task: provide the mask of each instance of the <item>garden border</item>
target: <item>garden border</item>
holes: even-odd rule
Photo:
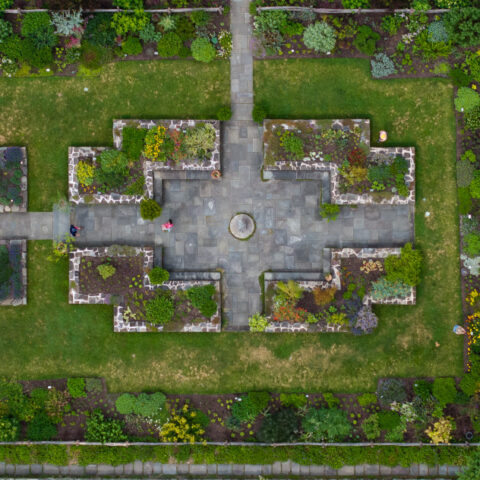
[[[0,213],[6,213],[27,212],[28,208],[28,160],[27,151],[26,147],[16,147],[22,150],[23,157],[20,163],[22,174],[20,186],[22,201],[21,205],[0,205]],[[10,148],[15,146],[0,146],[0,153]]]
[[[0,307],[5,306],[21,306],[27,304],[27,289],[28,285],[27,268],[27,239],[12,239],[6,240],[0,239],[0,245],[7,245],[7,249],[11,243],[20,243],[21,251],[20,266],[21,270],[21,274],[22,286],[23,294],[21,298],[7,298],[0,302]]]

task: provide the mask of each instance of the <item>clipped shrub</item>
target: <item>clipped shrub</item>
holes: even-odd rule
[[[347,413],[337,408],[321,409],[317,409],[311,408],[307,413],[302,421],[302,426],[305,438],[310,441],[319,442],[323,441],[334,442],[343,440],[350,434],[352,427],[348,420]]]
[[[77,177],[80,184],[87,186],[92,185],[95,175],[95,167],[88,163],[83,161],[79,161],[77,165]]]
[[[10,417],[4,417],[0,419],[0,442],[9,442],[16,441],[19,435],[19,423],[17,419]]]
[[[342,0],[342,4],[343,8],[348,9],[370,8],[370,0]]]
[[[70,396],[75,399],[76,398],[80,398],[85,397],[87,396],[85,390],[85,378],[68,378],[67,382],[67,386]]]
[[[299,425],[299,419],[294,410],[288,408],[284,408],[271,415],[264,418],[257,435],[257,439],[261,442],[270,443],[289,442],[294,440],[298,437]]]
[[[158,392],[151,394],[142,393],[137,397],[133,407],[133,411],[134,413],[143,417],[154,417],[158,412],[162,410],[166,402],[166,398],[164,394],[160,392]]]
[[[161,33],[156,31],[154,24],[150,23],[147,23],[143,29],[139,31],[139,38],[145,43],[149,43],[154,42],[156,43],[161,39],[162,35]]]
[[[456,165],[457,179],[457,187],[469,187],[474,177],[475,167],[467,160],[463,160],[458,161]]]
[[[436,378],[433,383],[432,393],[442,407],[443,407],[449,403],[454,403],[457,393],[455,382],[453,378]]]
[[[139,160],[141,154],[143,149],[146,135],[148,130],[144,128],[128,127],[129,126],[122,128],[122,150],[127,156],[129,160],[135,161]]]
[[[468,162],[475,163],[476,161],[476,156],[472,149],[468,149],[470,150],[466,150],[461,156],[461,160],[466,161],[470,161]]]
[[[400,255],[390,255],[385,259],[384,266],[387,280],[391,282],[402,282],[411,286],[415,286],[419,284],[421,279],[421,271],[423,260],[423,256],[419,250],[414,250],[411,243],[406,243],[404,247],[402,247]]]
[[[375,53],[376,49],[376,42],[380,39],[380,35],[376,32],[372,30],[369,26],[365,25],[361,25],[358,29],[358,33],[353,42],[353,44],[360,52],[365,54],[371,56]]]
[[[232,115],[232,111],[230,107],[228,106],[222,106],[217,113],[217,119],[221,121],[227,121],[231,119]]]
[[[381,430],[385,430],[390,431],[394,430],[400,426],[401,422],[401,418],[399,414],[393,411],[380,411],[378,415],[379,426]]]
[[[127,415],[133,413],[136,400],[136,397],[133,395],[128,393],[124,393],[117,398],[115,403],[116,409],[120,414]]]
[[[257,123],[262,124],[264,120],[267,116],[267,112],[265,106],[262,104],[254,104],[254,106],[252,112],[252,116],[253,120]]]
[[[480,377],[478,374],[466,373],[462,378],[460,382],[460,388],[468,397],[472,396],[476,393],[480,392]]]
[[[337,219],[340,212],[340,206],[336,204],[322,203],[320,207],[319,213],[322,218],[327,219],[327,222],[334,221]]]
[[[404,385],[401,381],[397,379],[391,378],[383,381],[379,386],[377,392],[377,396],[379,403],[383,406],[389,406],[393,402],[403,403],[407,399],[406,391]]]
[[[155,200],[151,199],[143,199],[140,204],[140,214],[143,220],[149,220],[153,221],[156,218],[160,216],[162,212],[162,208]]]
[[[480,477],[480,452],[477,451],[470,455],[467,460],[467,464],[461,471],[458,476],[457,480],[478,480]]]
[[[362,422],[361,427],[364,433],[367,440],[375,440],[379,438],[381,433],[378,414],[372,414],[366,419]]]
[[[305,30],[303,34],[303,41],[306,47],[312,49],[317,52],[328,53],[332,52],[335,47],[336,41],[336,33],[334,28],[325,22],[318,22],[309,25]]]
[[[187,290],[187,296],[190,301],[195,308],[199,310],[201,314],[208,318],[215,314],[217,311],[217,304],[212,297],[216,291],[214,285],[210,284],[202,286],[196,286],[192,287]]]
[[[103,443],[112,442],[122,442],[127,440],[127,436],[123,432],[123,422],[116,420],[106,419],[100,410],[96,410],[86,422],[85,440],[89,442],[99,442]]]
[[[21,34],[25,37],[30,38],[34,43],[36,48],[53,47],[57,42],[57,38],[54,33],[54,28],[51,22],[50,15],[46,12],[30,12],[23,16],[21,27]]]
[[[182,41],[180,37],[177,33],[173,32],[168,32],[159,40],[157,44],[157,48],[158,52],[161,57],[172,57],[177,55],[182,45]]]
[[[103,279],[104,280],[106,280],[115,274],[116,270],[117,269],[113,266],[107,263],[97,266],[97,270],[100,275]]]
[[[377,403],[377,395],[374,393],[367,393],[360,395],[357,399],[358,404],[362,407],[366,407],[372,404]]]
[[[466,87],[470,84],[471,80],[469,75],[463,70],[459,68],[454,68],[449,71],[449,76],[453,84],[458,87]]]
[[[146,317],[147,321],[153,324],[157,324],[164,325],[168,323],[173,318],[174,312],[174,306],[172,298],[169,294],[171,292],[167,291],[163,294],[159,294],[154,298],[148,301],[145,305]]]
[[[307,403],[307,398],[304,394],[290,393],[291,394],[285,393],[280,393],[280,403],[285,407],[292,407],[298,409],[304,407]]]
[[[460,87],[457,92],[457,96],[454,100],[455,106],[457,111],[462,112],[469,112],[480,105],[480,96],[477,92],[472,89],[468,87]]]
[[[209,63],[215,58],[216,54],[215,48],[208,38],[203,37],[199,37],[194,40],[191,45],[191,50],[193,58],[198,61],[205,63]]]
[[[80,63],[86,68],[91,70],[95,70],[101,68],[105,64],[111,61],[113,57],[112,51],[108,48],[97,45],[94,45],[87,42],[82,42],[80,57]]]
[[[257,313],[249,317],[249,326],[250,332],[264,332],[267,327],[269,322],[267,318],[263,315],[259,313]]]
[[[169,277],[169,272],[166,270],[160,267],[155,267],[150,270],[148,274],[150,282],[151,283],[155,285],[163,284],[164,282],[168,281]]]
[[[122,52],[127,55],[138,55],[142,53],[143,49],[140,39],[136,37],[131,36],[122,42]]]
[[[48,441],[53,439],[58,435],[57,427],[53,424],[51,420],[44,412],[41,412],[36,415],[27,428],[27,436],[29,440],[36,441]]]
[[[373,78],[384,78],[397,73],[397,70],[392,60],[384,53],[377,53],[371,61],[371,73]]]

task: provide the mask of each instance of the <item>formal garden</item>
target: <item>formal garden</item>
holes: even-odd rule
[[[50,263],[51,242],[33,241],[19,251],[7,242],[2,259],[7,271],[2,291],[9,300],[26,293],[18,277],[25,269],[18,259],[28,262],[28,305],[1,308],[0,374],[13,380],[0,382],[0,440],[200,443],[182,447],[138,447],[134,458],[201,462],[294,460],[339,466],[374,460],[385,466],[412,462],[465,464],[470,442],[480,442],[480,312],[478,191],[480,88],[478,42],[480,10],[455,0],[301,2],[302,9],[281,8],[284,2],[263,0],[251,3],[254,29],[254,120],[264,125],[262,180],[267,172],[294,173],[335,172],[330,202],[320,204],[319,221],[332,225],[342,209],[355,209],[353,198],[369,198],[368,207],[384,203],[410,206],[415,230],[414,244],[368,248],[357,245],[326,249],[330,268],[304,278],[265,271],[259,276],[264,310],[250,318],[251,331],[288,332],[284,335],[222,332],[222,299],[220,271],[214,280],[200,280],[163,269],[149,246],[71,247],[70,256]],[[0,127],[1,144],[29,146],[29,207],[49,209],[57,192],[66,193],[67,167],[71,203],[139,203],[152,199],[154,172],[203,169],[209,172],[220,165],[220,128],[214,120],[172,120],[167,126],[156,120],[113,120],[141,118],[224,119],[220,109],[228,104],[226,61],[207,62],[196,57],[194,43],[206,39],[209,58],[223,58],[222,30],[228,31],[228,6],[213,2],[197,2],[203,9],[227,7],[203,14],[149,14],[148,7],[180,6],[147,1],[136,13],[82,14],[81,31],[62,38],[53,11],[40,36],[26,34],[30,12],[12,23],[0,44],[4,67],[0,97],[12,125]],[[0,458],[16,463],[29,459],[57,464],[130,461],[129,454],[97,447],[45,449],[34,447],[0,450]],[[81,55],[68,66],[35,66],[28,58],[9,56],[2,50],[5,43],[25,52],[47,32],[60,38],[49,49],[78,49]],[[396,446],[354,452],[345,447],[262,450],[261,443],[426,443],[443,446],[407,452]],[[82,77],[98,67],[84,63],[92,40],[86,33],[92,21],[107,38],[113,29],[114,43],[95,49],[104,66],[98,76]],[[310,8],[386,7],[413,7],[413,11],[399,13],[319,14]],[[174,37],[181,38],[175,55],[162,55],[161,43]],[[81,111],[85,95],[99,114],[96,118]],[[46,121],[68,110],[71,118],[47,126]],[[30,78],[28,86],[21,75],[73,76],[78,78]],[[203,135],[205,142],[193,153],[190,138]],[[212,450],[201,442],[227,442],[233,445]],[[105,0],[105,7],[129,8],[125,2]],[[378,146],[379,131],[388,131],[387,145]],[[457,323],[467,329],[464,337],[451,333]],[[219,335],[179,335],[185,332],[215,331]],[[40,93],[35,101],[26,94],[33,84]],[[120,34],[116,26],[139,24]],[[148,62],[155,57],[170,57],[175,61]],[[449,449],[448,443],[464,444],[466,449]],[[145,332],[141,335],[119,335],[115,332]],[[109,63],[129,57],[139,61]],[[30,120],[27,134],[19,126]],[[427,13],[431,7],[451,10]],[[9,183],[19,173],[5,174]],[[12,338],[26,338],[19,346]]]
[[[6,13],[5,17],[0,19],[0,53],[2,57],[0,69],[4,76],[52,76],[96,75],[102,67],[111,62],[125,60],[150,60],[172,58],[191,58],[207,64],[216,58],[228,59],[232,49],[232,36],[229,30],[228,3],[220,0],[209,6],[208,11],[199,5],[180,13],[170,10],[168,5],[162,5],[163,10],[152,13],[145,9],[142,0],[118,0],[110,4],[111,12],[96,13],[89,10],[98,7],[95,1],[83,6],[74,2],[67,4],[63,2],[48,2],[49,11]]]

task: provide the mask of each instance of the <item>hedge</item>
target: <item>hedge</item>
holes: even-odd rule
[[[384,446],[359,447],[285,446],[274,447],[250,446],[214,446],[210,445],[150,446],[146,445],[138,446],[133,445],[125,447],[56,445],[0,445],[0,461],[15,464],[25,464],[48,463],[58,465],[77,463],[81,465],[98,464],[117,465],[131,463],[136,460],[168,463],[173,458],[180,463],[188,460],[198,464],[228,463],[249,464],[271,464],[275,462],[289,460],[304,465],[327,465],[333,468],[339,468],[345,465],[355,465],[364,463],[406,467],[418,462],[430,465],[465,465],[467,459],[475,450],[480,451],[478,447],[431,446],[419,447],[406,447]]]

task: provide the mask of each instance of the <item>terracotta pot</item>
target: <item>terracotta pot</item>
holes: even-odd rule
[[[221,171],[219,170],[213,170],[211,173],[211,177],[214,179],[218,179],[221,178]]]

